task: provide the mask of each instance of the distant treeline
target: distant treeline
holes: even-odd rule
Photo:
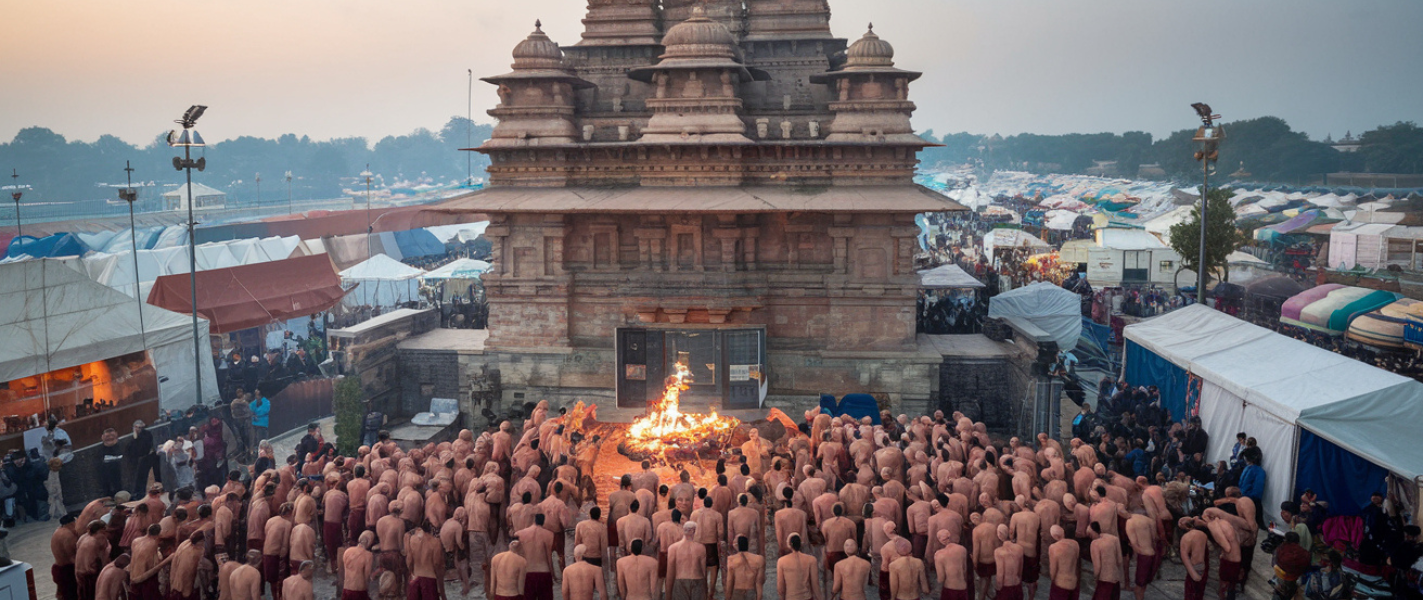
[[[339,197],[343,188],[354,188],[367,163],[382,183],[427,180],[439,183],[465,179],[467,171],[466,140],[471,138],[475,146],[491,136],[492,125],[474,123],[467,139],[465,117],[453,117],[438,131],[420,129],[403,136],[388,136],[371,145],[365,138],[355,137],[318,141],[290,134],[271,139],[246,136],[215,143],[193,152],[208,159],[205,173],[194,173],[194,180],[228,193],[230,202],[249,204],[256,202],[257,189],[256,174],[260,174],[262,203],[285,201],[288,192],[284,174],[292,172],[292,195],[297,199]],[[33,127],[21,130],[9,144],[0,144],[0,185],[10,186],[12,169],[19,172],[18,184],[32,188],[25,192],[24,203],[118,199],[114,190],[97,186],[125,182],[124,161],[132,161],[134,181],[181,184],[184,176],[172,167],[172,158],[182,151],[167,146],[165,131],[142,149],[108,134],[91,143],[71,141],[47,128]],[[473,157],[474,177],[483,177],[486,158],[476,152]]]
[[[1025,134],[1005,137],[958,133],[935,138],[932,130],[924,134],[928,139],[940,141],[945,147],[927,149],[920,155],[924,165],[980,163],[990,169],[1005,169],[1041,172],[1086,174],[1099,161],[1115,161],[1106,174],[1134,178],[1142,164],[1158,164],[1165,178],[1191,180],[1199,176],[1200,164],[1194,160],[1193,129],[1177,131],[1158,141],[1145,132],[1051,135]],[[1361,146],[1357,152],[1340,152],[1320,141],[1311,141],[1303,132],[1293,131],[1285,121],[1274,116],[1224,123],[1227,138],[1221,145],[1217,168],[1224,176],[1242,171],[1250,174],[1245,180],[1301,184],[1328,172],[1357,172],[1423,174],[1423,129],[1411,122],[1402,122],[1373,129],[1357,136]]]

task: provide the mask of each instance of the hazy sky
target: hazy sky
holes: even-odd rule
[[[1004,134],[1145,130],[1158,135],[1195,125],[1190,102],[1205,100],[1229,120],[1275,114],[1317,138],[1404,120],[1423,121],[1423,0],[831,0],[833,32],[857,39],[869,20],[896,49],[897,66],[926,72],[911,88],[918,129]],[[477,77],[506,72],[512,48],[540,17],[549,36],[566,46],[578,42],[586,4],[579,0],[0,0],[0,139],[8,141],[22,126],[46,126],[72,139],[92,140],[107,132],[144,145],[192,103],[211,106],[198,128],[210,140],[295,133],[319,139],[356,135],[374,140],[423,127],[437,129],[452,115],[466,114],[467,68]],[[474,81],[475,120],[498,100],[491,85]]]

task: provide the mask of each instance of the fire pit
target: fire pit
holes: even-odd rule
[[[680,393],[690,388],[691,374],[685,363],[675,363],[675,373],[669,377],[663,397],[650,402],[647,413],[630,424],[625,436],[618,445],[618,452],[636,461],[651,460],[663,463],[681,462],[703,458],[715,458],[730,443],[732,435],[741,423],[740,419],[718,415],[714,409],[709,415],[682,413],[679,409]]]

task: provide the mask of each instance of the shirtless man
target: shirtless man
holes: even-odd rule
[[[983,520],[979,513],[974,513],[971,518],[974,523],[971,536],[973,563],[977,580],[978,598],[982,600],[986,599],[996,583],[996,559],[994,553],[1001,542],[996,533],[996,526],[991,522]]]
[[[125,596],[126,586],[129,576],[126,569],[130,562],[130,555],[122,554],[102,569],[96,582],[95,600],[122,600]],[[63,595],[56,598],[64,599]]]
[[[281,583],[283,579],[283,573],[290,551],[290,536],[293,525],[290,519],[294,508],[291,502],[281,504],[277,517],[269,519],[264,529],[265,539],[262,548],[262,566],[264,583],[270,584],[273,600],[281,600]]]
[[[1104,533],[1100,523],[1094,520],[1089,527],[1089,536],[1092,540],[1089,548],[1095,580],[1094,600],[1120,600],[1121,582],[1123,578],[1123,561],[1120,541],[1115,535]]]
[[[716,589],[717,577],[720,565],[721,543],[724,537],[725,521],[724,515],[716,510],[714,498],[709,493],[707,497],[703,499],[703,506],[692,513],[691,521],[697,525],[697,536],[695,541],[702,544],[705,548],[705,558],[707,590],[712,591]]]
[[[895,600],[919,600],[930,591],[923,562],[912,554],[914,545],[907,539],[901,537],[894,540],[895,552],[899,557],[889,566],[891,598]]]
[[[217,566],[218,600],[232,600],[233,594],[231,584],[231,576],[234,571],[241,566],[241,562],[229,560],[227,553],[220,553],[216,555]]]
[[[518,539],[511,539],[507,551],[497,554],[491,559],[490,574],[487,589],[492,592],[491,600],[523,600],[525,589],[527,560],[521,555],[522,545]]]
[[[407,599],[412,600],[438,600],[443,596],[442,592],[445,567],[444,551],[440,539],[434,535],[433,528],[429,520],[423,520],[420,527],[415,528],[407,537],[405,548],[406,562],[411,578],[407,585]]]
[[[830,600],[866,600],[865,592],[871,569],[870,562],[858,555],[858,545],[853,538],[845,541],[842,547],[845,557],[836,563],[833,572],[833,585]]]
[[[394,573],[397,581],[405,579],[404,574],[405,561],[404,556],[404,546],[405,522],[401,517],[404,507],[404,503],[398,499],[389,503],[388,507],[390,513],[379,518],[375,525],[376,536],[379,541],[379,552],[377,556],[377,565],[381,568]]]
[[[51,569],[51,575],[57,589],[56,596],[57,600],[77,600],[77,595],[75,569],[75,562],[79,537],[74,524],[77,519],[71,514],[61,517],[60,525],[53,534],[50,542],[54,563]]]
[[[375,565],[372,550],[376,537],[373,531],[363,531],[356,544],[346,549],[340,560],[341,567],[339,575],[341,594],[341,600],[369,600],[369,587]]]
[[[937,534],[938,549],[933,557],[936,577],[942,587],[941,600],[971,600],[972,590],[972,575],[968,570],[968,553],[965,548],[952,540],[949,530],[940,529]]]
[[[81,600],[88,600],[94,598],[98,577],[103,567],[108,561],[110,546],[103,521],[93,520],[86,526],[87,533],[78,540],[76,548],[75,568],[78,596]]]
[[[707,547],[698,541],[698,526],[694,521],[683,524],[683,538],[667,549],[667,574],[664,588],[667,600],[708,600],[707,571]]]
[[[1041,572],[1040,552],[1038,547],[1041,534],[1041,521],[1037,513],[1029,509],[1026,497],[1021,495],[1015,499],[1014,507],[1019,510],[1010,517],[1009,524],[1014,541],[1021,550],[1023,560],[1021,578],[1024,587],[1023,594],[1028,598],[1035,597]]]
[[[462,506],[458,506],[451,517],[438,527],[437,533],[446,556],[452,556],[458,579],[462,582],[461,595],[467,595],[471,587],[471,580],[469,575],[468,554],[466,531],[466,523],[468,519],[468,511]]]
[[[846,541],[853,541],[856,536],[856,527],[854,522],[844,516],[844,504],[836,503],[831,510],[832,516],[821,525],[821,531],[825,538],[825,546],[824,568],[821,576],[825,579],[823,589],[829,589],[836,564],[847,556],[842,550]]]
[[[1159,522],[1152,518],[1141,514],[1133,514],[1127,521],[1125,528],[1126,535],[1137,560],[1137,568],[1135,573],[1133,590],[1137,600],[1144,600],[1146,588],[1155,577],[1159,556],[1157,546]]]
[[[1202,516],[1210,534],[1210,538],[1220,548],[1220,557],[1218,574],[1219,580],[1219,598],[1223,600],[1234,600],[1236,592],[1236,585],[1240,580],[1242,551],[1235,522],[1244,522],[1240,518],[1215,507],[1206,509]]]
[[[169,599],[174,600],[196,600],[198,591],[197,582],[199,563],[203,558],[204,546],[204,533],[199,531],[193,533],[189,539],[185,540],[178,546],[173,555],[172,565],[169,578],[170,588]]]
[[[765,557],[750,551],[750,539],[746,536],[736,536],[734,547],[738,551],[728,557],[724,587],[727,594],[727,600],[762,600],[765,575]]]
[[[1066,537],[1066,531],[1059,525],[1053,525],[1050,530],[1051,539],[1055,541],[1047,549],[1049,561],[1049,577],[1051,581],[1049,600],[1077,600],[1080,595],[1080,547],[1076,541]]]
[[[292,528],[289,539],[288,572],[292,575],[297,575],[302,562],[315,561],[316,557],[316,532],[309,524],[297,522]]]
[[[737,498],[737,507],[732,509],[728,514],[727,523],[727,534],[729,543],[739,536],[746,536],[753,546],[754,552],[764,555],[765,551],[765,528],[761,512],[750,507],[750,495],[742,493]]]
[[[326,560],[327,574],[334,574],[341,557],[341,548],[346,539],[343,528],[347,521],[349,505],[349,496],[337,482],[339,478],[328,479],[328,484],[322,496],[323,511],[322,532],[322,540],[324,545]]]
[[[263,560],[262,550],[253,549],[248,551],[246,563],[232,571],[229,583],[229,587],[232,594],[232,600],[263,600],[263,584],[261,572],[259,568]]]
[[[653,538],[653,531],[650,520],[640,514],[640,501],[634,499],[628,506],[630,512],[617,521],[616,526],[619,540],[625,552],[630,553],[632,540],[637,539],[644,540],[645,545],[650,543]]]
[[[353,470],[354,478],[346,484],[346,491],[349,508],[347,523],[347,542],[354,547],[361,533],[366,530],[366,518],[367,500],[372,484],[371,480],[366,478],[366,467],[357,464]]]
[[[997,589],[996,600],[1020,600],[1024,599],[1023,584],[1024,550],[1020,544],[1012,540],[1013,530],[1007,525],[998,525],[997,530],[997,536],[1000,542],[1000,546],[994,550],[996,572],[995,576]],[[1034,526],[1034,536],[1037,530]]]
[[[616,559],[625,553],[626,543],[620,544],[619,521],[630,512],[630,504],[637,499],[632,490],[632,478],[630,474],[625,474],[619,477],[619,489],[610,493],[607,498],[608,514],[608,545],[612,554],[611,558]]]
[[[1204,523],[1192,517],[1183,517],[1178,524],[1180,530],[1184,532],[1180,541],[1179,554],[1187,573],[1184,585],[1183,600],[1203,600],[1209,574],[1209,538]]]
[[[561,588],[561,599],[566,600],[594,600],[595,591],[598,600],[608,600],[605,580],[601,566],[587,562],[590,552],[589,547],[578,543],[574,548],[573,557],[575,562],[563,570]],[[597,546],[599,552],[603,547]]]
[[[805,512],[798,508],[788,507],[775,512],[774,519],[775,532],[779,556],[784,556],[789,552],[788,545],[789,538],[793,533],[803,539],[808,535],[807,528],[807,517]],[[782,494],[787,506],[795,494],[790,487],[782,488]]]
[[[313,587],[313,580],[315,569],[314,561],[308,560],[299,564],[295,573],[286,579],[282,585],[283,597],[287,600],[314,600]]]
[[[654,600],[658,597],[657,572],[658,568],[656,559],[643,555],[644,543],[640,538],[629,542],[629,555],[619,559],[616,566],[616,583],[620,600]]]
[[[135,598],[160,598],[160,584],[154,566],[165,560],[161,553],[158,539],[161,529],[156,523],[148,526],[146,535],[133,539],[132,544],[129,587],[131,596]],[[155,575],[144,576],[151,569]]]
[[[553,600],[553,575],[552,570],[554,534],[546,528],[544,515],[540,513],[535,515],[533,524],[515,533],[515,537],[521,544],[523,557],[526,561],[523,591],[526,600]]]
[[[776,568],[777,582],[777,600],[821,600],[819,578],[815,573],[817,566],[814,558],[801,552],[802,548],[802,539],[800,533],[791,533],[787,538],[783,555],[778,559]]]

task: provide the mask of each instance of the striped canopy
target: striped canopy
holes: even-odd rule
[[[1285,301],[1282,307],[1281,322],[1311,329],[1334,335],[1342,335],[1356,317],[1392,303],[1400,298],[1398,293],[1334,284],[1325,284],[1300,293]]]
[[[1417,324],[1423,323],[1423,302],[1407,298],[1403,298],[1374,311],[1357,317],[1349,326],[1346,334],[1349,339],[1376,347],[1392,349],[1403,349],[1405,326],[1410,323]]]

